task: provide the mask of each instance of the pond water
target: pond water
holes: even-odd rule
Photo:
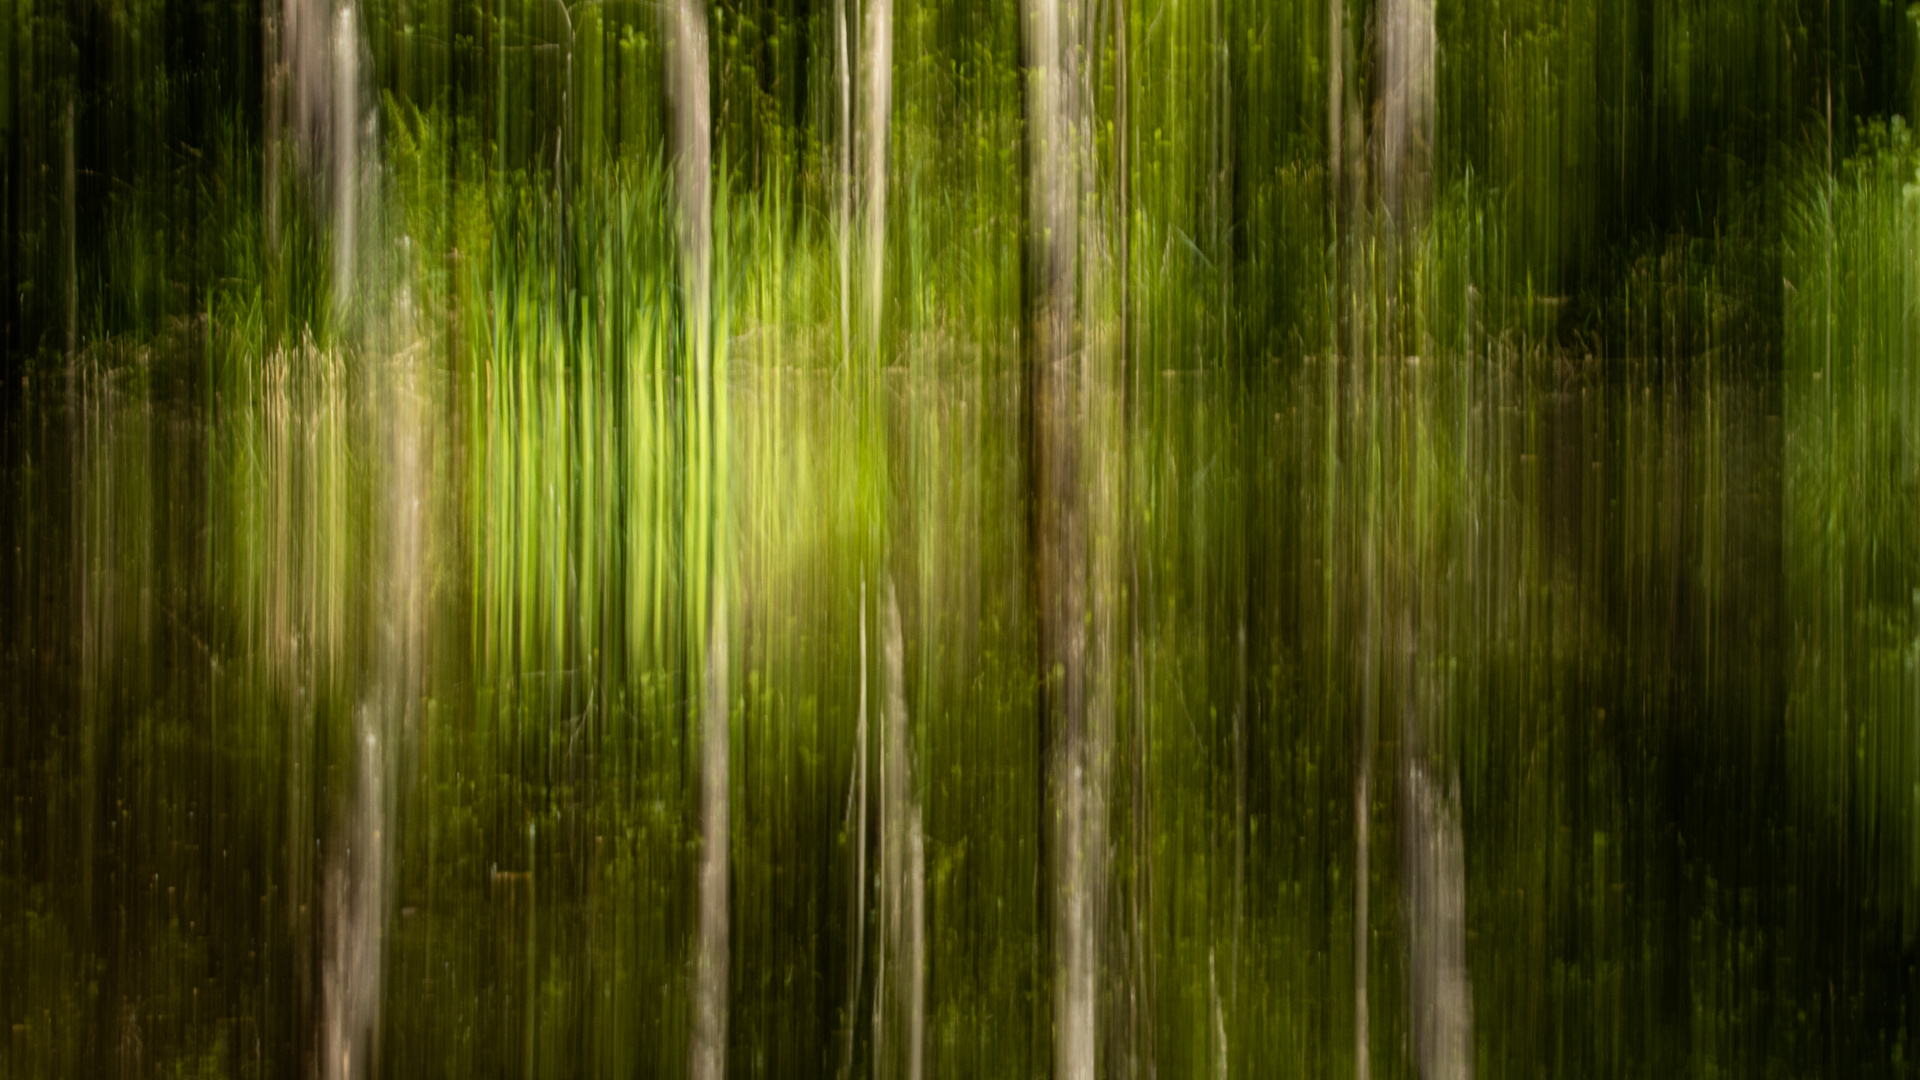
[[[643,437],[652,402],[601,410],[572,381],[521,390],[525,413],[501,428],[424,358],[356,369],[305,351],[264,363],[255,393],[216,392],[147,358],[8,386],[0,432],[0,993],[4,1076],[683,1075],[700,971],[720,957],[731,1076],[1050,1075],[1059,1024],[1084,1022],[1108,1076],[1347,1075],[1362,1063],[1376,1075],[1883,1075],[1907,1071],[1920,889],[1920,577],[1908,469],[1846,477],[1826,389],[1808,378],[1627,361],[1292,360],[1248,373],[1143,371],[1085,440],[1078,475],[1101,492],[1082,520],[1090,732],[1049,731],[1037,641],[1047,579],[1036,567],[1024,385],[981,363],[905,365],[864,398],[838,377],[742,360],[731,375],[716,598],[697,587],[687,467]],[[721,952],[702,916],[702,714],[718,655],[729,724]],[[1061,745],[1085,744],[1086,803],[1054,779]]]

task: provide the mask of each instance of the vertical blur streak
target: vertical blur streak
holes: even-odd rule
[[[709,628],[703,698],[701,766],[701,851],[699,867],[697,928],[691,1068],[693,1080],[719,1080],[725,1075],[728,965],[728,931],[727,850],[729,833],[727,697],[728,693],[727,606],[717,590],[709,597]],[[718,573],[709,580],[719,583]]]
[[[1354,188],[1351,143],[1358,140],[1358,115],[1348,83],[1347,66],[1351,52],[1345,0],[1328,0],[1328,31],[1327,140],[1328,204],[1334,251],[1331,283],[1331,343],[1327,367],[1330,425],[1339,436],[1338,417],[1358,409],[1342,409],[1336,393],[1343,369],[1351,379],[1358,379],[1358,332],[1350,315],[1354,306]],[[1371,686],[1364,677],[1364,663],[1357,668],[1354,700],[1361,702],[1354,730],[1355,761],[1353,786],[1354,858],[1352,922],[1353,1058],[1355,1080],[1371,1080],[1370,1029],[1368,980],[1371,772],[1373,733],[1371,721]],[[1353,468],[1357,454],[1348,446],[1343,457],[1338,442],[1331,442],[1328,454],[1328,492],[1337,494],[1342,470]],[[1336,553],[1334,514],[1328,511],[1327,561],[1330,568]],[[1328,639],[1330,648],[1336,631],[1330,614]],[[1362,557],[1363,595],[1369,559]]]
[[[881,944],[876,982],[874,1047],[875,1077],[899,1076],[919,1080],[923,1066],[925,993],[925,873],[921,807],[914,791],[900,606],[892,572],[883,577],[884,734],[880,760],[881,810]],[[862,40],[863,87],[861,137],[864,154],[864,334],[871,361],[865,372],[872,397],[867,421],[884,425],[880,394],[888,361],[881,332],[886,280],[886,230],[889,195],[888,156],[891,139],[893,68],[893,0],[868,0],[866,25]],[[888,465],[898,456],[882,431],[878,436],[885,451],[880,466],[883,513],[891,518],[884,532],[890,548],[903,542],[902,505],[894,497]],[[891,993],[887,975],[894,968]],[[881,558],[891,564],[891,549]]]
[[[327,136],[307,164],[310,175],[327,177],[336,345],[356,351],[370,370],[367,422],[383,450],[375,510],[384,529],[377,553],[369,682],[355,711],[353,747],[356,763],[351,799],[330,831],[323,904],[321,1076],[348,1080],[377,1074],[383,997],[396,746],[412,726],[411,710],[419,699],[426,633],[424,580],[426,468],[424,421],[430,416],[419,349],[412,346],[410,289],[361,243],[362,225],[379,226],[376,125],[362,110],[364,36],[355,4],[338,6],[324,50],[303,49],[290,58],[297,86],[313,84],[312,64],[323,64],[327,106],[318,126]],[[323,3],[313,0],[296,20],[310,29],[327,22]]]
[[[897,592],[889,575],[883,589],[885,732],[879,764],[883,820],[881,846],[881,906],[882,944],[876,1000],[875,1056],[878,1076],[901,1076],[914,1080],[922,1076],[925,992],[925,861],[921,811],[914,795],[904,671],[904,648]],[[887,984],[889,966],[895,968],[898,988],[889,999]],[[900,1045],[896,1051],[890,1033],[898,1031]]]
[[[1443,721],[1422,666],[1438,662],[1418,652],[1422,641],[1441,641],[1443,606],[1427,573],[1433,527],[1425,498],[1439,483],[1431,449],[1418,445],[1389,456],[1384,441],[1432,429],[1426,403],[1431,388],[1420,380],[1421,331],[1417,320],[1415,275],[1429,210],[1434,99],[1435,14],[1433,0],[1387,0],[1377,12],[1381,93],[1376,149],[1378,154],[1378,252],[1387,293],[1383,310],[1386,374],[1374,384],[1397,399],[1369,410],[1376,419],[1393,415],[1397,423],[1372,427],[1375,451],[1398,469],[1396,506],[1374,511],[1367,539],[1368,563],[1383,555],[1391,570],[1384,577],[1369,566],[1369,628],[1390,604],[1403,663],[1398,689],[1402,722],[1399,775],[1410,1000],[1416,1066],[1423,1080],[1467,1080],[1471,1075],[1471,989],[1465,966],[1465,869],[1458,780]],[[1384,643],[1370,632],[1362,646],[1372,652]]]
[[[1112,532],[1106,519],[1114,507],[1097,439],[1109,402],[1097,355],[1104,355],[1104,342],[1081,326],[1084,274],[1081,223],[1092,134],[1085,106],[1086,13],[1078,0],[1028,0],[1025,17],[1030,219],[1035,321],[1028,362],[1035,601],[1038,607],[1042,715],[1048,740],[1047,843],[1052,907],[1054,1076],[1067,1080],[1088,1080],[1097,1075],[1106,869],[1106,805],[1111,723],[1111,567],[1106,566]]]
[[[1434,111],[1435,0],[1386,0],[1379,10],[1381,78],[1384,84],[1379,138],[1381,199],[1389,216],[1399,220],[1406,196],[1424,193],[1430,157]]]
[[[1402,773],[1404,806],[1409,820],[1406,832],[1408,893],[1413,1013],[1412,1022],[1417,1060],[1423,1080],[1467,1080],[1472,1076],[1471,1039],[1472,1001],[1465,963],[1464,934],[1466,923],[1464,849],[1457,781],[1449,774],[1444,788],[1425,763],[1412,754]]]
[[[1128,997],[1126,1013],[1127,1055],[1125,1077],[1157,1077],[1153,1035],[1154,997],[1151,928],[1152,851],[1146,779],[1149,770],[1145,672],[1140,614],[1143,604],[1140,587],[1140,531],[1136,515],[1129,513],[1126,522],[1129,659],[1133,694],[1129,784],[1130,811],[1128,860],[1132,879],[1127,890]],[[1116,148],[1116,201],[1118,310],[1115,326],[1115,352],[1120,374],[1121,437],[1130,446],[1139,425],[1140,387],[1131,331],[1133,270],[1131,260],[1132,216],[1129,159],[1133,136],[1129,124],[1130,71],[1128,45],[1131,31],[1126,0],[1115,0],[1114,48],[1115,54],[1114,124]],[[1125,490],[1119,503],[1130,510],[1136,505],[1135,468],[1130,455],[1121,455]]]
[[[360,156],[357,135],[359,120],[359,41],[353,4],[342,5],[336,14],[332,53],[334,63],[331,149],[332,187],[333,298],[336,314],[348,311],[355,284]]]
[[[866,161],[865,204],[866,321],[869,346],[878,351],[883,294],[883,257],[885,240],[887,200],[887,161],[892,105],[892,0],[868,0],[868,25],[863,39],[866,88],[863,123]]]
[[[386,696],[376,687],[375,696],[358,710],[355,743],[358,764],[353,803],[337,833],[329,861],[324,901],[326,918],[322,981],[323,1018],[321,1075],[329,1080],[349,1080],[374,1074],[381,991],[383,922],[386,894],[384,840],[387,827],[385,810]]]
[[[845,1009],[844,1038],[838,1080],[848,1080],[851,1074],[864,967],[867,831],[868,681],[866,585],[863,579],[860,585],[858,651],[859,674],[858,707],[853,749],[854,755],[845,814],[843,819],[851,848],[849,935],[849,987]]]
[[[833,142],[834,242],[838,273],[838,298],[840,346],[844,353],[850,346],[850,256],[852,145],[851,65],[849,51],[847,9],[852,0],[832,0],[834,7],[834,63],[837,127]]]
[[[325,903],[329,927],[323,975],[325,1075],[345,1079],[376,1074],[385,963],[385,924],[389,905],[388,873],[393,843],[394,778],[399,770],[398,749],[415,741],[427,656],[427,579],[431,399],[430,372],[423,349],[404,340],[412,334],[404,288],[399,303],[388,315],[384,338],[371,341],[381,353],[369,413],[386,447],[385,493],[379,509],[385,528],[376,597],[377,627],[370,687],[356,715],[357,775],[352,803],[330,855]]]
[[[76,203],[75,127],[74,104],[71,89],[65,103],[63,126],[63,204],[62,238],[64,247],[65,351],[70,360],[78,350],[77,218]]]
[[[697,917],[689,1065],[692,1080],[721,1080],[726,1070],[729,944],[728,875],[729,799],[727,598],[718,485],[724,482],[724,469],[717,464],[721,392],[713,359],[711,274],[712,248],[711,140],[706,21],[700,0],[675,0],[667,10],[667,91],[672,104],[672,145],[680,220],[685,339],[692,360],[697,412],[694,437],[696,495],[692,506],[695,572],[703,574],[706,624],[699,775],[700,853],[697,874]]]

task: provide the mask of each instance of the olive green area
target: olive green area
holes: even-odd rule
[[[1052,506],[1042,495],[1028,24],[1015,0],[896,0],[884,240],[875,260],[837,209],[842,126],[830,0],[715,0],[708,6],[714,295],[694,311],[675,180],[661,4],[631,0],[359,0],[368,217],[343,234],[332,183],[285,129],[279,0],[0,0],[0,1077],[686,1076],[699,960],[702,714],[722,610],[728,751],[726,1074],[744,1077],[898,1076],[882,852],[895,810],[877,795],[895,605],[912,811],[924,833],[924,1070],[936,1077],[1056,1076],[1058,725],[1036,551]],[[1428,205],[1396,228],[1342,204],[1329,162],[1330,11],[1354,27],[1346,77],[1368,125],[1380,98],[1375,0],[1088,1],[1086,295],[1076,330],[1098,362],[1077,461],[1106,663],[1089,668],[1111,715],[1098,944],[1099,1076],[1342,1076],[1421,1076],[1423,799],[1448,808],[1460,839],[1472,1072],[1481,1076],[1912,1076],[1920,1026],[1920,313],[1919,9],[1884,0],[1438,0]],[[329,1057],[346,987],[373,995],[359,1061]],[[349,890],[376,866],[382,883],[357,939]]]

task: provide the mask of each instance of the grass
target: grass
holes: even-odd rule
[[[1920,770],[1920,745],[1911,734],[1920,691],[1913,675],[1920,624],[1920,520],[1915,517],[1913,494],[1920,477],[1920,382],[1915,381],[1920,337],[1920,159],[1908,129],[1897,121],[1864,132],[1862,153],[1834,176],[1810,175],[1801,185],[1786,246],[1787,329],[1782,379],[1787,418],[1788,590],[1796,615],[1796,690],[1790,713],[1797,754],[1808,765],[1801,786],[1815,819],[1832,828],[1846,821],[1864,827],[1863,852],[1877,869],[1864,884],[1876,901],[1904,912],[1909,930],[1920,915],[1920,808],[1911,797]]]

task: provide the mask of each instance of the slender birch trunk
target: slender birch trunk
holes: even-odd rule
[[[1404,666],[1400,689],[1402,722],[1399,769],[1405,903],[1408,916],[1409,997],[1417,1068],[1423,1080],[1467,1080],[1472,1075],[1471,990],[1465,962],[1465,867],[1457,775],[1420,671],[1418,649],[1422,614],[1438,606],[1419,602],[1425,590],[1406,559],[1409,543],[1401,543],[1401,565],[1393,575]],[[1436,37],[1434,0],[1386,0],[1377,11],[1381,92],[1376,148],[1382,242],[1390,298],[1385,338],[1401,356],[1419,351],[1401,292],[1408,260],[1415,254],[1431,199]],[[1420,409],[1417,385],[1404,386],[1403,408]],[[1415,458],[1400,483],[1418,485],[1421,463]]]
[[[697,873],[697,922],[693,980],[689,1069],[692,1080],[722,1080],[725,1073],[728,1015],[729,941],[728,857],[729,829],[729,705],[728,604],[724,534],[724,389],[715,359],[712,288],[711,132],[707,28],[701,0],[673,0],[666,6],[667,76],[672,115],[672,141],[679,217],[687,347],[692,363],[696,398],[693,440],[699,494],[691,511],[706,616],[699,775],[701,850]]]
[[[881,593],[883,701],[878,760],[880,815],[877,942],[872,1017],[872,1071],[875,1079],[901,1075],[917,1080],[923,1072],[925,989],[924,930],[924,848],[920,808],[914,794],[904,669],[904,638],[894,575],[884,572]],[[896,455],[887,445],[880,388],[885,360],[882,329],[892,90],[892,0],[867,0],[857,50],[846,49],[843,0],[836,32],[842,57],[841,107],[846,118],[855,78],[843,65],[848,51],[858,56],[858,123],[843,141],[844,187],[858,186],[858,198],[842,194],[842,336],[847,335],[849,288],[846,253],[852,248],[852,217],[856,203],[860,217],[860,344],[864,418],[882,492],[893,490],[884,473]],[[890,550],[902,533],[900,509],[883,493],[878,527],[883,565],[891,562]],[[865,892],[864,764],[860,778],[862,823],[855,864],[863,869],[855,889]],[[860,949],[856,947],[852,1006],[858,1003]],[[852,1032],[843,1051],[843,1074],[851,1067]],[[865,925],[856,900],[856,939],[865,936]],[[865,754],[864,684],[859,739]],[[855,158],[859,168],[857,185],[851,185]]]
[[[1074,137],[1076,73],[1072,67],[1076,0],[1026,0],[1030,211],[1036,309],[1029,374],[1034,462],[1035,549],[1042,704],[1048,742],[1048,857],[1051,880],[1053,1070],[1059,1080],[1091,1080],[1096,1075],[1097,1031],[1088,904],[1085,669],[1086,665],[1084,541],[1079,493],[1079,427],[1074,363],[1078,272],[1078,151]]]
[[[1364,132],[1347,74],[1354,53],[1344,0],[1329,0],[1328,132],[1331,216],[1336,234],[1335,351],[1350,367],[1353,462],[1365,462],[1368,506],[1360,513],[1360,616],[1357,681],[1358,729],[1355,786],[1355,1075],[1368,1080],[1370,1069],[1368,979],[1370,829],[1373,754],[1379,713],[1381,623],[1399,626],[1406,667],[1399,683],[1402,724],[1398,773],[1408,922],[1409,987],[1418,1069],[1427,1080],[1463,1078],[1471,1073],[1470,992],[1464,969],[1464,875],[1456,785],[1433,782],[1434,770],[1450,776],[1450,768],[1420,755],[1427,724],[1414,653],[1414,602],[1420,590],[1398,544],[1386,544],[1387,513],[1381,504],[1388,482],[1413,483],[1413,476],[1385,476],[1383,406],[1373,398],[1399,381],[1382,377],[1363,350],[1363,336],[1381,344],[1389,361],[1414,352],[1401,289],[1405,259],[1414,251],[1430,197],[1433,130],[1435,35],[1434,0],[1382,0],[1375,10],[1375,128]],[[1376,277],[1385,285],[1384,310],[1374,309],[1377,333],[1368,336],[1359,324]],[[1369,192],[1361,161],[1370,163],[1376,188]]]
[[[847,6],[853,0],[834,0],[835,79],[837,90],[838,128],[835,148],[835,243],[838,267],[841,345],[844,352],[851,352],[850,325],[853,134],[852,78],[848,34]]]
[[[360,67],[359,29],[355,8],[350,4],[340,7],[334,19],[331,124],[332,219],[333,301],[336,317],[346,317],[354,304],[358,267],[357,258],[360,205],[360,149],[358,135],[360,120]]]
[[[875,1075],[920,1080],[923,1070],[925,998],[925,872],[921,809],[914,794],[910,732],[904,677],[904,642],[897,591],[892,573],[886,575],[883,592],[886,731],[881,751],[882,825],[881,850],[881,895],[882,943],[875,1009]],[[869,370],[877,390],[885,358],[882,335],[892,87],[893,0],[868,0],[861,50],[863,59],[862,144],[864,155],[864,331],[871,360]],[[900,509],[889,500],[889,548],[905,534]],[[888,968],[894,969],[895,987],[887,983]]]
[[[339,345],[357,348],[372,370],[365,416],[380,448],[378,517],[384,527],[373,558],[378,592],[386,601],[371,621],[376,652],[348,742],[354,762],[352,791],[328,830],[320,912],[319,1075],[344,1080],[375,1074],[384,991],[384,955],[397,757],[421,695],[427,621],[425,571],[429,494],[429,377],[414,349],[405,280],[380,276],[392,267],[370,256],[366,240],[377,237],[381,206],[368,164],[378,152],[376,127],[365,107],[363,64],[366,46],[357,3],[285,0],[276,40],[281,53],[273,81],[291,92],[269,91],[275,132],[286,108],[300,162],[327,222],[331,255],[331,297]],[[278,165],[269,168],[276,189]],[[270,162],[281,151],[269,145]]]
[[[1117,511],[1108,340],[1081,327],[1082,296],[1093,297],[1081,219],[1092,179],[1092,136],[1085,76],[1089,26],[1082,0],[1027,0],[1024,4],[1032,283],[1036,303],[1028,370],[1033,464],[1035,599],[1038,608],[1042,711],[1048,731],[1048,809],[1053,945],[1053,1058],[1056,1077],[1089,1080],[1098,1073],[1107,860],[1107,792],[1112,733],[1113,609],[1118,569],[1114,539]]]
[[[1434,112],[1434,68],[1436,48],[1435,0],[1384,0],[1377,13],[1381,91],[1380,128],[1376,138],[1380,199],[1384,213],[1398,225],[1412,225],[1424,206],[1430,189],[1430,167]]]
[[[1465,966],[1465,867],[1457,778],[1420,667],[1418,649],[1422,613],[1437,607],[1419,602],[1427,589],[1415,578],[1413,536],[1403,535],[1388,544],[1389,515],[1380,503],[1388,492],[1420,484],[1418,452],[1397,454],[1394,475],[1385,474],[1383,408],[1420,409],[1419,385],[1375,371],[1367,376],[1370,396],[1397,389],[1395,402],[1366,401],[1371,500],[1362,537],[1362,752],[1356,802],[1370,804],[1372,746],[1379,705],[1378,653],[1390,639],[1401,654],[1397,684],[1401,721],[1397,770],[1414,1062],[1423,1080],[1466,1080],[1472,1075],[1471,988]],[[1386,287],[1376,338],[1393,370],[1419,349],[1403,290],[1431,199],[1436,37],[1434,0],[1383,0],[1375,11],[1377,125],[1369,141],[1376,187],[1366,218],[1373,241],[1373,272]],[[1365,1077],[1365,869],[1368,820],[1358,804],[1356,925],[1357,1073]],[[1354,161],[1353,149],[1342,147],[1343,163]],[[1346,188],[1349,208],[1356,188]]]
[[[879,361],[886,216],[888,196],[887,167],[890,131],[892,80],[892,0],[867,0],[867,23],[863,36],[864,93],[862,127],[864,157],[865,313],[868,347]]]

